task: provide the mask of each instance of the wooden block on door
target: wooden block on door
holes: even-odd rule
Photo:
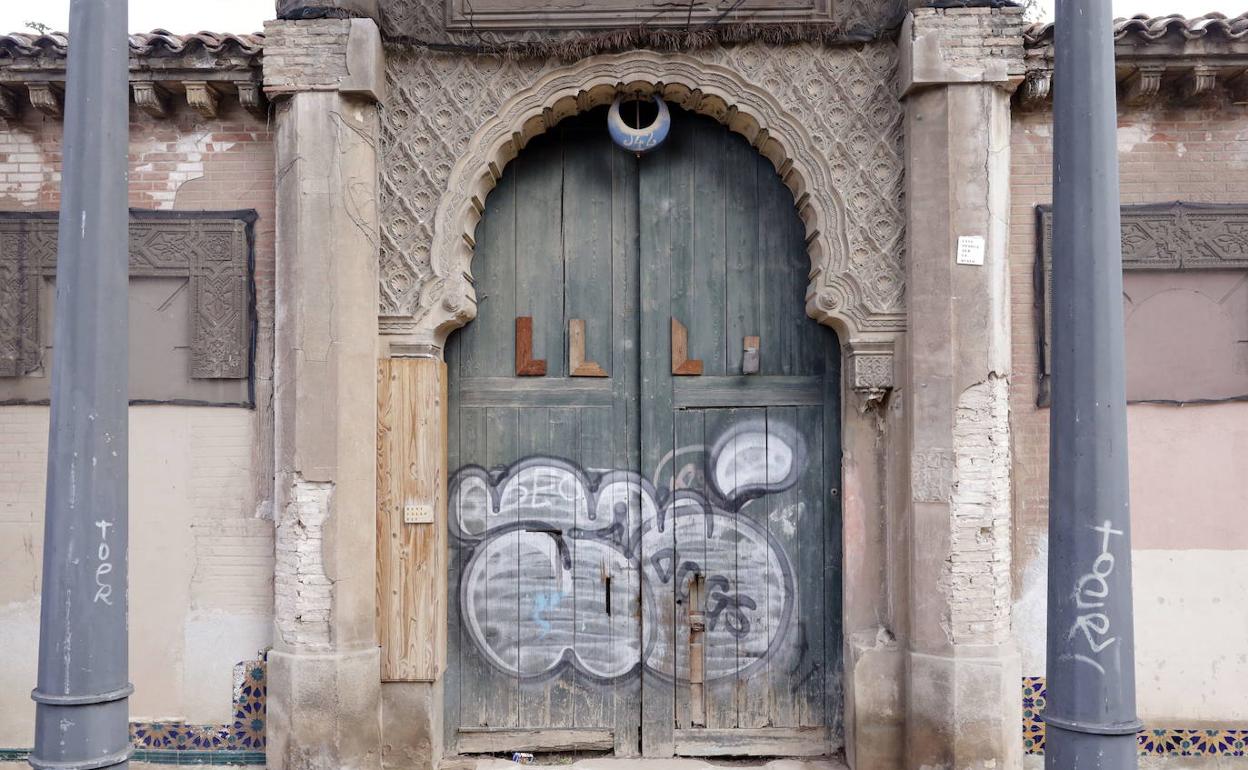
[[[688,355],[688,335],[687,328],[673,316],[671,320],[671,346],[672,374],[682,376],[699,376],[703,374],[703,362],[699,360],[689,360]]]
[[[547,361],[533,358],[533,317],[524,316],[515,318],[515,376],[545,376],[547,371]]]
[[[608,377],[607,372],[597,363],[585,360],[586,330],[586,322],[582,319],[570,319],[569,324],[569,369],[571,376],[602,378]]]

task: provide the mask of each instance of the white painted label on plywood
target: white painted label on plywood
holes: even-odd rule
[[[958,240],[956,263],[960,265],[983,265],[985,258],[985,242],[982,236],[960,236]]]
[[[434,520],[433,506],[427,504],[409,503],[404,506],[404,524],[432,524]]]

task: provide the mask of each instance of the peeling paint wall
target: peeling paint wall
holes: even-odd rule
[[[272,524],[256,518],[245,504],[249,491],[249,459],[254,433],[252,415],[246,410],[143,405],[131,408],[130,489],[131,502],[130,581],[131,676],[137,690],[131,700],[131,716],[136,719],[179,718],[213,725],[232,721],[233,666],[270,644],[272,608]],[[34,704],[28,699],[36,674],[48,413],[47,407],[0,407],[0,650],[0,747],[29,747],[33,739]]]
[[[1242,600],[1248,575],[1248,532],[1243,525],[1248,495],[1248,402],[1182,406],[1135,404],[1128,407],[1131,482],[1138,703],[1141,717],[1149,724],[1192,727],[1237,725],[1248,717],[1243,693],[1248,689],[1248,607]],[[1048,410],[1037,408],[1038,356],[1034,277],[1036,250],[1034,205],[1050,202],[1052,113],[1014,113],[1012,152],[1011,267],[1013,286],[1013,364],[1012,409],[1015,530],[1015,588],[1013,620],[1020,643],[1025,675],[1044,675],[1047,547]],[[1223,102],[1194,107],[1165,104],[1121,111],[1118,131],[1123,205],[1174,201],[1237,203],[1248,201],[1248,106]]]
[[[257,211],[255,265],[257,297],[256,410],[162,405],[131,408],[130,659],[135,690],[130,715],[137,720],[179,719],[207,724],[232,722],[233,666],[270,645],[273,631],[273,527],[267,501],[272,495],[272,426],[271,399],[274,238],[273,149],[269,127],[234,104],[223,104],[219,118],[209,121],[182,105],[165,121],[132,110],[131,133],[130,206],[140,208],[199,210],[252,208]],[[48,419],[46,406],[0,406],[0,650],[0,748],[29,747],[33,741],[34,704],[29,700],[36,669]],[[0,210],[52,211],[59,206],[62,123],[28,108],[17,121],[0,120]]]

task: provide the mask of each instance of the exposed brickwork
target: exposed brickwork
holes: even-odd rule
[[[1010,474],[1009,389],[1007,379],[994,376],[965,390],[959,399],[953,432],[955,480],[951,494],[951,552],[947,575],[950,589],[951,637],[956,644],[998,644],[1008,640],[1010,633]]]
[[[914,35],[929,35],[939,38],[941,58],[949,67],[983,68],[985,62],[993,60],[1010,60],[1012,73],[1022,74],[1024,25],[1021,8],[985,8],[919,8],[912,10]]]
[[[297,478],[292,485],[287,506],[277,525],[276,555],[275,616],[276,625],[285,645],[307,649],[328,648],[330,642],[329,623],[332,606],[332,584],[326,574],[323,559],[324,525],[330,514],[334,485],[322,482],[311,482]]]
[[[266,43],[263,62],[265,86],[270,93],[296,89],[300,90],[333,89],[348,75],[347,44],[351,26],[351,20],[318,19],[301,21],[270,21],[265,24]]]
[[[1046,531],[1048,471],[1048,410],[1037,408],[1039,365],[1037,341],[1039,314],[1034,304],[1036,243],[1035,205],[1051,202],[1052,114],[1048,109],[1038,112],[1015,112],[1012,131],[1010,252],[1012,292],[1013,377],[1011,392],[1011,421],[1013,433],[1014,507],[1016,526],[1016,578],[1026,569]],[[1127,109],[1120,112],[1118,137],[1123,205],[1182,200],[1196,202],[1248,202],[1248,106],[1221,101],[1198,108],[1164,104],[1144,109]]]

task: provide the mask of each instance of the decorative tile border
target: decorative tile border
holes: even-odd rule
[[[1140,755],[1199,757],[1248,757],[1248,729],[1209,729],[1153,728],[1149,727],[1138,735]],[[1023,704],[1023,738],[1025,751],[1029,754],[1043,755],[1045,746],[1045,725],[1040,716],[1046,704],[1046,686],[1044,677],[1024,677],[1022,686]]]
[[[235,668],[234,707],[234,722],[226,725],[206,725],[177,722],[150,722],[130,723],[131,740],[137,751],[148,750],[185,752],[265,752],[266,668],[264,659],[240,663]]]
[[[234,719],[230,725],[206,725],[177,722],[135,722],[130,724],[130,738],[135,750],[131,760],[159,764],[194,765],[264,765],[266,742],[266,661],[261,659],[239,663],[234,670]],[[0,749],[0,761],[26,761],[31,753],[29,749]]]

